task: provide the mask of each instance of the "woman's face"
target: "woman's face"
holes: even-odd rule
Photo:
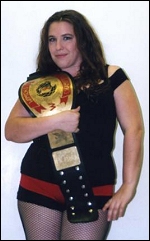
[[[61,70],[66,71],[72,75],[73,76],[75,76],[80,68],[80,65],[82,61],[82,58],[80,53],[77,47],[77,42],[73,27],[70,23],[63,21],[61,22],[54,22],[50,25],[48,33],[48,47],[52,58],[55,63]]]

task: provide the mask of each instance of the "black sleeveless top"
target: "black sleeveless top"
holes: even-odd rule
[[[85,92],[81,91],[76,97],[75,102],[75,106],[81,106],[80,113],[79,131],[76,135],[83,161],[92,186],[97,186],[111,184],[116,184],[116,170],[115,163],[113,159],[114,136],[117,122],[115,104],[113,94],[114,90],[126,80],[129,79],[123,70],[124,69],[119,68],[109,79],[110,83],[110,88],[105,92],[100,94],[95,101],[87,96]],[[53,183],[57,183],[54,177],[53,168],[51,160],[50,153],[47,149],[50,149],[46,135],[40,137],[33,140],[33,142],[28,149],[22,161],[21,168],[21,173],[22,173],[41,180]],[[30,75],[28,79],[30,80]],[[32,74],[31,78],[33,78]]]

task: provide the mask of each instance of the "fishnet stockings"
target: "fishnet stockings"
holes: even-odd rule
[[[68,221],[66,211],[63,213],[59,211],[50,209],[44,207],[29,203],[18,201],[18,207],[20,215],[26,236],[26,240],[105,240],[109,231],[110,226],[110,222],[107,221],[107,212],[102,212],[104,211],[99,210],[99,218],[97,221],[86,223],[79,223],[73,224]]]

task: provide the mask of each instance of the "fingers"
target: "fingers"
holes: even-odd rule
[[[116,220],[120,217],[123,217],[124,215],[125,209],[125,205],[121,204],[123,203],[115,202],[115,204],[111,198],[104,206],[102,210],[104,211],[108,210],[108,215],[107,220],[109,221]]]
[[[108,221],[114,220],[118,220],[118,218],[123,217],[124,209],[125,208],[119,207],[113,207],[115,208],[110,208],[108,211]]]
[[[78,133],[79,132],[79,128],[76,128],[75,132],[74,130],[74,133]]]
[[[74,109],[72,109],[72,111],[78,114],[78,118],[80,117],[80,112],[79,114],[80,108],[80,106],[79,106]],[[79,130],[78,125],[74,132],[75,133],[79,132]],[[80,119],[78,119],[78,120],[79,120]]]
[[[80,110],[80,106],[79,106],[74,109],[71,110],[74,112],[79,112]]]

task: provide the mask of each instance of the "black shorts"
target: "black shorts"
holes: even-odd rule
[[[53,209],[60,211],[62,211],[66,210],[65,199],[58,185],[39,180],[25,175],[22,175],[19,187],[17,194],[17,199],[21,201],[27,202]],[[98,209],[102,209],[106,202],[112,197],[114,189],[114,185],[106,185],[104,186],[96,187],[92,187],[95,198],[97,206]]]

